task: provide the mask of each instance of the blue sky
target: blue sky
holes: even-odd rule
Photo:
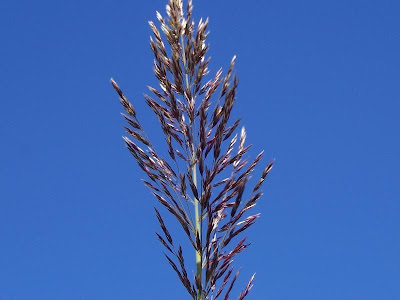
[[[222,1],[196,0],[194,18],[210,17],[211,72],[222,66],[226,70],[233,55],[237,54],[237,72],[240,82],[234,115],[243,117],[249,141],[254,144],[253,154],[265,148],[265,158],[276,158],[276,164],[264,188],[265,194],[256,208],[263,215],[248,233],[252,246],[235,264],[243,267],[235,292],[243,287],[253,272],[257,272],[254,289],[248,299],[297,300],[400,300],[400,203],[399,190],[400,68],[399,1],[317,0]],[[150,31],[147,20],[156,20],[154,12],[158,10],[164,14],[165,0],[149,1],[82,1],[17,0],[0,3],[0,100],[0,135],[2,143],[0,150],[0,300],[61,299],[160,299],[164,294],[169,299],[187,299],[186,292],[164,259],[154,231],[159,229],[152,209],[156,202],[139,180],[142,175],[124,145],[121,112],[117,97],[109,83],[109,78],[114,77],[134,104],[150,136],[160,140],[157,121],[146,106],[142,95],[147,85],[156,83],[152,73],[152,54],[148,45]]]

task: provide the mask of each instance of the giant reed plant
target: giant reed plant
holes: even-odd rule
[[[139,120],[134,108],[113,79],[110,80],[126,112],[123,116],[130,126],[124,128],[129,136],[124,138],[127,147],[149,179],[143,181],[164,208],[176,219],[194,250],[195,270],[194,279],[189,276],[182,248],[182,241],[177,241],[168,230],[161,213],[155,207],[155,211],[162,233],[156,233],[159,240],[166,250],[165,256],[189,294],[194,300],[228,298],[240,271],[234,273],[232,263],[235,256],[249,246],[244,237],[234,242],[246,229],[253,225],[259,214],[247,215],[248,211],[255,206],[262,193],[261,186],[272,167],[272,161],[267,165],[260,178],[245,196],[244,192],[252,173],[262,158],[263,151],[252,161],[248,162],[247,153],[252,145],[245,145],[246,135],[244,127],[235,135],[241,119],[230,123],[230,115],[234,105],[238,81],[234,72],[235,56],[232,60],[226,75],[222,77],[222,69],[218,70],[214,76],[208,80],[210,58],[206,57],[208,49],[206,42],[208,20],[200,20],[196,27],[192,17],[193,2],[189,0],[184,13],[182,0],[170,0],[166,7],[167,19],[157,12],[157,18],[160,23],[161,33],[153,22],[148,22],[155,37],[150,38],[150,45],[155,57],[154,62],[154,73],[160,85],[160,89],[148,87],[153,96],[145,95],[146,102],[158,118],[166,143],[168,158],[162,156],[147,136]],[[253,275],[238,299],[244,299],[252,287]],[[211,99],[216,99],[214,106],[211,110]]]

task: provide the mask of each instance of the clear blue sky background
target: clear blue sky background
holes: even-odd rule
[[[237,54],[237,71],[240,81],[235,116],[242,115],[255,152],[265,148],[265,158],[276,158],[276,164],[265,186],[265,196],[257,207],[263,216],[248,234],[253,246],[236,263],[243,268],[237,287],[242,288],[253,272],[258,272],[250,299],[298,300],[400,300],[400,196],[399,190],[400,68],[400,1],[347,0],[325,1],[310,0],[224,1],[196,0],[194,18],[210,17],[212,72],[222,65],[226,71],[232,55]],[[0,139],[0,300],[144,299],[187,299],[186,293],[165,260],[154,234],[158,228],[153,212],[155,201],[139,179],[142,175],[123,144],[119,102],[109,83],[109,78],[114,77],[134,104],[151,136],[157,140],[159,127],[141,96],[148,84],[155,84],[152,72],[152,54],[148,45],[150,30],[146,22],[155,18],[155,10],[163,11],[167,0],[147,1],[88,1],[13,0],[0,2]]]

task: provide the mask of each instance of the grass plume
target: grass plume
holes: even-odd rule
[[[194,250],[195,272],[193,278],[188,275],[187,265],[182,248],[182,241],[177,241],[168,229],[160,211],[155,207],[155,211],[161,231],[156,233],[158,239],[165,249],[165,257],[192,298],[197,300],[210,299],[229,299],[231,291],[239,274],[232,265],[235,256],[247,248],[246,237],[237,238],[254,224],[259,214],[247,215],[262,195],[261,186],[272,168],[273,162],[268,163],[251,192],[245,195],[245,189],[248,185],[253,172],[263,156],[263,151],[252,161],[248,161],[248,152],[252,145],[246,145],[246,132],[243,126],[237,134],[241,119],[231,122],[231,112],[235,103],[238,81],[234,72],[234,68],[236,57],[234,56],[225,75],[220,68],[214,75],[210,77],[208,66],[211,59],[207,57],[208,47],[206,43],[208,20],[201,19],[196,25],[192,17],[193,6],[191,0],[187,2],[185,9],[181,0],[169,0],[166,10],[166,19],[158,11],[156,15],[160,25],[149,22],[153,35],[150,39],[150,46],[154,56],[154,73],[159,83],[159,88],[149,87],[150,95],[145,94],[145,101],[157,117],[164,135],[168,157],[162,157],[145,133],[134,108],[115,81],[111,78],[111,83],[119,96],[120,101],[126,113],[122,114],[127,123],[125,142],[128,149],[147,177],[143,182],[151,191],[158,201],[176,220],[186,235],[188,241]],[[247,296],[253,285],[254,274],[238,298],[243,299]],[[211,109],[211,99],[215,100]]]

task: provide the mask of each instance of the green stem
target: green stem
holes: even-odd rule
[[[202,232],[202,217],[199,213],[199,200],[195,196],[194,199],[195,223],[196,234],[198,234],[201,242]],[[196,264],[196,275],[199,281],[202,282],[202,255],[201,250],[196,250],[195,258]],[[184,68],[186,87],[189,91],[190,87],[187,66],[185,54],[185,48],[183,35],[181,35],[182,57]],[[197,165],[195,162],[196,158],[195,157],[195,148],[193,143],[192,146],[192,156],[191,160],[192,168],[192,175],[194,184],[197,190]],[[199,290],[197,300],[202,300],[204,299],[202,290]],[[190,133],[192,136],[192,141],[193,139],[192,123],[190,124]]]
[[[199,214],[199,202],[197,198],[195,196],[194,200],[195,220],[196,231],[198,234],[201,241],[202,218]],[[197,276],[199,279],[201,283],[202,281],[202,255],[201,253],[198,249],[196,252],[196,266]],[[195,158],[195,152],[193,151],[192,161],[193,165],[192,170],[194,183],[197,190],[197,164],[194,164]],[[198,299],[201,300],[203,299],[202,295],[202,291],[198,291]]]

